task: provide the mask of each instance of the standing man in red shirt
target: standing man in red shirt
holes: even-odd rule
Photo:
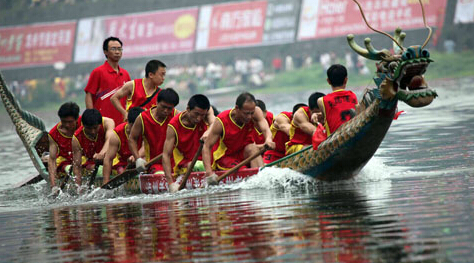
[[[346,69],[343,65],[337,64],[333,64],[327,71],[327,81],[331,86],[333,92],[317,100],[318,106],[321,110],[324,117],[324,126],[328,137],[341,125],[352,118],[355,114],[355,110],[357,103],[357,96],[351,91],[345,90],[348,79]]]
[[[93,108],[98,109],[102,116],[113,119],[116,125],[117,125],[123,122],[123,115],[116,109],[115,109],[110,100],[111,96],[115,94],[126,82],[131,80],[128,72],[119,66],[119,61],[122,56],[122,42],[117,37],[109,37],[103,41],[103,52],[107,59],[104,64],[94,69],[91,74],[87,85],[85,89],[86,95],[85,100],[86,108],[91,109]],[[126,104],[124,100],[121,102],[122,106]]]
[[[166,74],[166,65],[162,62],[158,60],[151,60],[146,64],[145,71],[146,78],[135,79],[124,84],[110,99],[113,106],[122,114],[124,122],[126,119],[128,110],[134,107],[140,107],[147,110],[156,105],[156,97],[160,90],[159,86],[164,82]],[[126,107],[124,108],[122,104],[123,98],[126,98]]]

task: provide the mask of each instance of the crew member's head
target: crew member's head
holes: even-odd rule
[[[80,109],[78,105],[74,102],[67,102],[63,104],[59,107],[58,114],[61,123],[61,127],[70,132],[74,132],[77,128],[77,120],[79,117],[79,113]]]
[[[92,138],[95,138],[99,132],[100,126],[102,123],[102,116],[100,112],[96,109],[86,109],[82,115],[82,119],[81,119],[83,127],[84,127],[84,131],[86,135]]]
[[[106,58],[115,62],[117,62],[121,59],[122,55],[123,47],[122,41],[119,38],[111,36],[104,40],[103,45],[103,51]]]
[[[210,103],[208,99],[205,95],[200,94],[196,94],[191,97],[188,102],[187,109],[190,115],[190,120],[194,126],[197,124],[205,118],[210,108]]]
[[[166,65],[162,62],[158,60],[150,60],[146,65],[145,70],[145,72],[146,78],[150,78],[155,86],[160,86],[165,81],[166,71]]]
[[[311,94],[308,100],[308,106],[310,111],[312,115],[315,114],[317,115],[317,118],[319,122],[323,122],[323,116],[321,110],[318,105],[317,103],[318,99],[325,96],[325,94],[320,92],[315,92]]]
[[[264,115],[265,116],[266,116],[267,110],[266,111],[266,106],[264,102],[262,100],[256,99],[256,106],[260,108],[262,111]]]
[[[166,88],[161,91],[158,95],[157,100],[157,113],[159,118],[166,118],[173,111],[175,106],[179,104],[179,96],[174,89],[170,88]]]
[[[345,88],[345,86],[347,82],[347,72],[346,68],[342,65],[338,64],[333,64],[335,65],[330,66],[328,70],[327,71],[327,82],[333,87],[338,87]]]
[[[236,102],[235,108],[236,112],[236,118],[238,122],[241,122],[245,124],[251,121],[253,117],[253,115],[255,111],[256,103],[255,97],[251,94],[247,92],[243,92],[237,97]]]
[[[297,103],[299,104],[295,104],[293,107],[292,111],[292,115],[296,114],[295,113],[300,107],[307,106],[306,104],[302,103]]]
[[[143,108],[139,107],[133,107],[129,109],[127,116],[127,121],[129,125],[126,126],[126,133],[129,134],[132,127],[134,123],[137,118],[144,110]]]

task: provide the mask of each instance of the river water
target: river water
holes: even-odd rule
[[[332,183],[317,182],[291,170],[270,168],[264,170],[247,181],[229,186],[161,195],[127,195],[123,193],[98,190],[81,197],[63,195],[56,199],[47,198],[49,191],[44,182],[19,189],[13,186],[36,171],[10,123],[2,123],[0,133],[0,262],[139,262],[162,261],[197,262],[473,262],[474,258],[474,112],[473,77],[457,80],[445,80],[432,83],[440,96],[428,107],[416,109],[401,103],[398,108],[407,112],[394,122],[380,148],[359,175],[348,181]],[[276,112],[289,109],[295,101],[280,103],[286,97],[267,100],[267,108]]]

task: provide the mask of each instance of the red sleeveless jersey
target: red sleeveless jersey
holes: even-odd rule
[[[119,148],[116,156],[114,160],[114,166],[126,166],[128,163],[128,159],[132,154],[129,148],[128,144],[128,140],[129,136],[126,133],[126,129],[128,124],[130,123],[121,123],[121,124],[114,128],[114,132],[118,138],[119,140]],[[140,148],[141,143],[141,139],[140,137],[137,143],[138,144]]]
[[[132,108],[134,107],[138,107],[146,101],[153,93],[147,95],[144,84],[145,78],[142,79],[134,79],[133,84],[133,90],[131,95],[131,99],[127,98],[126,105],[126,109],[127,111]],[[158,93],[145,105],[141,107],[146,110],[147,110],[151,108],[156,105],[156,99],[158,95],[161,90],[158,86],[154,90],[159,89]]]
[[[333,133],[341,125],[345,122],[351,119],[350,109],[354,109],[357,102],[357,97],[352,91],[346,90],[337,90],[323,97],[323,101],[324,107],[322,110],[325,116],[325,127],[327,132],[327,136]]]
[[[255,126],[253,134],[254,142],[257,144],[261,144],[265,143],[265,139],[263,134],[261,131],[260,132],[256,126]],[[267,110],[265,118],[267,122],[270,128],[273,122],[273,113],[272,113],[268,111]]]
[[[151,112],[155,107],[141,113],[139,117],[142,119],[142,133],[147,161],[157,156],[163,152],[163,148],[166,137],[166,132],[168,125],[170,121],[176,114],[176,109],[172,109],[174,110],[162,122],[158,122],[154,117]]]
[[[201,137],[208,128],[208,125],[203,121],[199,122],[195,127],[188,127],[184,125],[181,119],[183,112],[178,115],[173,117],[169,123],[168,126],[172,128],[175,134],[175,147],[173,151],[173,158],[176,164],[175,170],[177,167],[181,167],[192,161],[192,160],[200,145],[199,141]]]
[[[253,143],[254,122],[252,121],[242,126],[237,125],[231,116],[232,110],[227,110],[222,112],[216,117],[216,121],[221,122],[223,129],[223,133],[219,142],[219,145],[217,149],[213,154],[214,160],[217,161],[225,155],[229,155],[233,154],[237,152],[242,152],[246,145]]]
[[[270,129],[272,133],[273,142],[275,142],[275,149],[270,151],[274,151],[279,152],[284,154],[285,152],[285,143],[289,141],[289,136],[285,133],[284,132],[279,130],[272,124],[272,125]],[[288,112],[284,111],[279,114],[280,115],[284,115],[286,118],[290,119],[289,120],[291,124],[292,118],[292,112]]]
[[[59,128],[61,123],[57,123],[49,132],[49,136],[55,143],[58,150],[56,162],[58,169],[61,165],[62,166],[68,165],[72,163],[73,154],[72,153],[72,136],[69,137],[64,134],[60,132]]]
[[[83,126],[79,127],[76,131],[73,137],[78,141],[82,150],[83,157],[87,158],[86,164],[90,164],[94,163],[93,159],[93,155],[101,151],[105,143],[105,130],[103,124],[103,119],[101,124],[96,138],[94,139],[90,138],[85,134]]]
[[[311,144],[312,143],[312,139],[311,135],[309,135],[303,132],[300,128],[295,126],[294,122],[292,119],[291,123],[289,141],[286,143],[287,147],[298,144],[307,145]],[[310,121],[311,115],[311,113],[308,106],[299,107],[301,108],[304,112],[308,120]]]

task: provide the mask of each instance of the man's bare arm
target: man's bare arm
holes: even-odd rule
[[[289,136],[290,126],[291,128],[291,122],[289,118],[284,114],[279,114],[275,119],[273,125],[279,130],[283,132]]]
[[[94,108],[93,101],[93,95],[91,93],[87,92],[86,93],[85,99],[86,109],[92,109]]]
[[[79,187],[82,183],[82,150],[80,145],[79,142],[75,136],[73,136],[72,141],[73,161],[73,170],[74,174],[76,177],[76,183]]]
[[[309,116],[307,116],[304,110],[300,108],[295,114],[293,118],[293,122],[295,126],[300,128],[303,132],[309,135],[313,135],[314,131],[315,133],[316,128],[310,121]]]
[[[214,145],[218,140],[222,134],[223,130],[222,123],[217,119],[216,119],[210,128],[210,132],[209,135],[204,143],[202,151],[202,158],[204,165],[206,173],[206,176],[209,176],[213,174],[211,160],[212,148]]]
[[[253,118],[262,134],[264,135],[265,141],[265,145],[271,149],[275,149],[275,144],[272,139],[272,135],[267,122],[265,118],[264,117],[262,110],[258,107],[256,107],[253,116]]]
[[[125,97],[130,98],[131,94],[132,96],[134,82],[133,80],[125,83],[110,99],[111,102],[114,107],[122,114],[124,122],[125,121],[127,120],[127,112],[125,108],[121,104],[120,100]]]
[[[165,177],[168,183],[168,186],[172,184],[174,182],[172,177],[171,156],[173,152],[175,144],[175,136],[176,138],[175,132],[172,127],[168,127],[166,133],[166,140],[165,140],[163,148],[162,163],[165,175]]]
[[[143,125],[143,121],[141,115],[139,115],[139,116],[135,121],[131,129],[128,142],[129,146],[129,148],[135,160],[139,158],[140,158],[139,151],[138,141],[143,131],[142,127]]]
[[[56,186],[55,180],[57,175],[57,166],[56,162],[58,151],[58,149],[56,144],[54,140],[49,136],[49,151],[48,166],[48,170],[50,178],[51,186],[52,187]]]
[[[117,134],[113,133],[115,134],[110,138],[107,151],[103,162],[103,184],[107,183],[110,179],[110,175],[112,171],[113,161],[114,157],[115,158],[120,146],[120,141]]]

